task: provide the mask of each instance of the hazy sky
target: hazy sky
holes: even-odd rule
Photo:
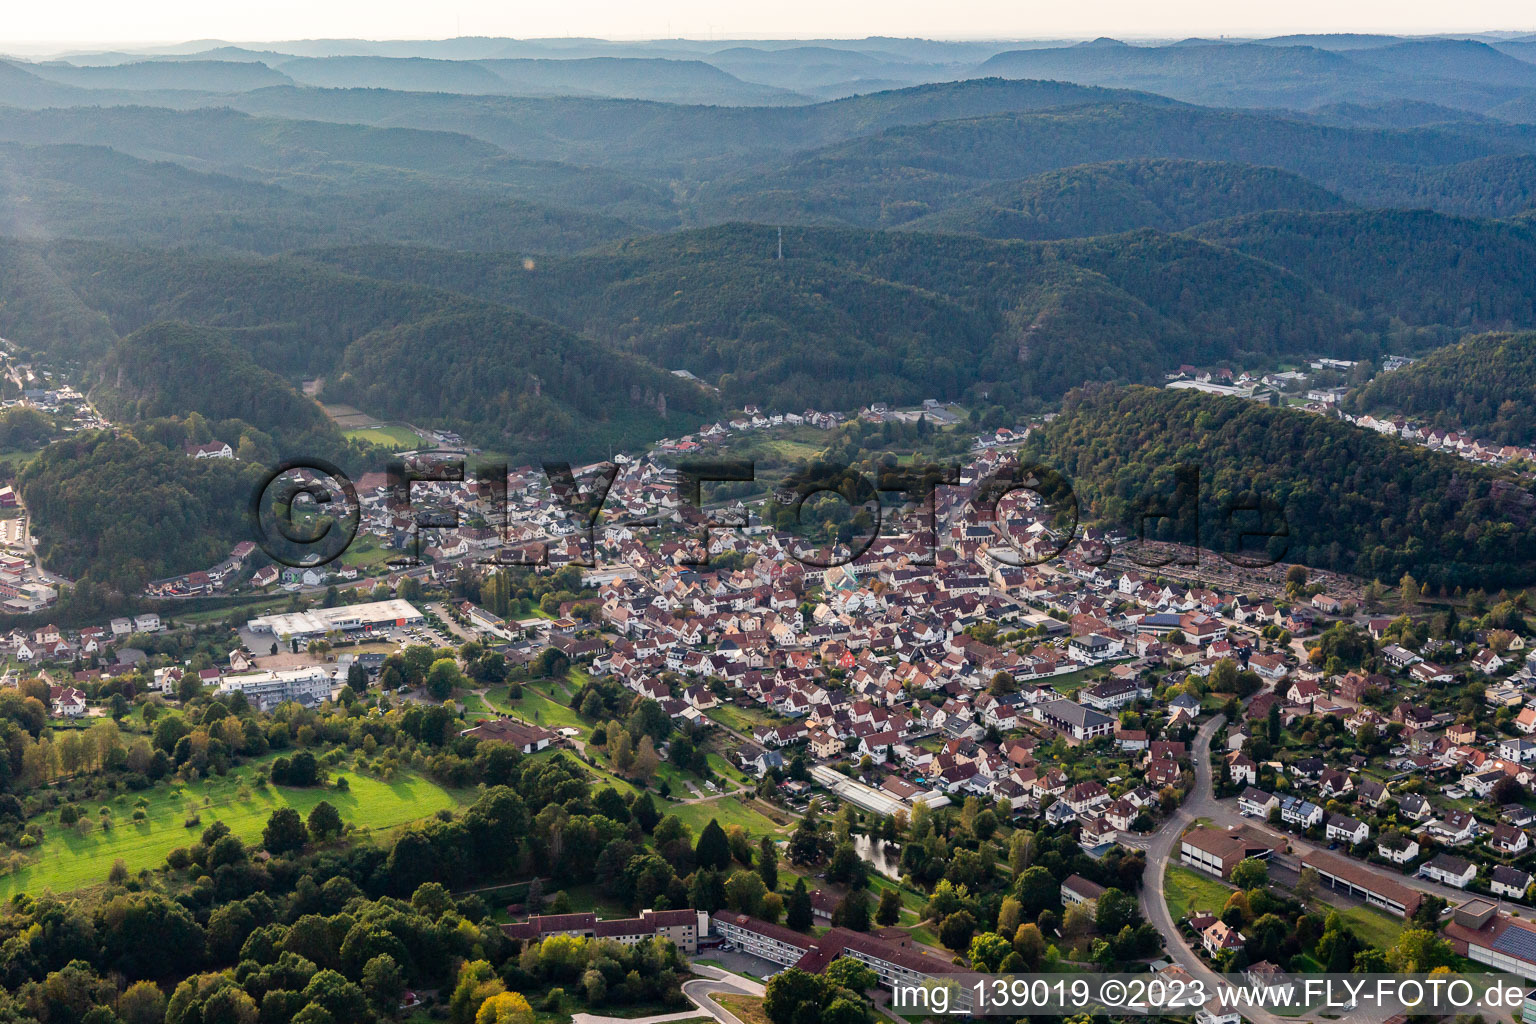
[[[1403,32],[1536,30],[1536,5],[1528,0],[1292,0],[1283,3],[1224,0],[952,0],[779,0],[745,3],[735,0],[380,0],[168,0],[59,0],[47,3],[6,0],[0,51],[36,43],[171,42],[202,38],[248,41],[341,36],[388,39],[484,35],[526,37],[579,35],[612,38],[793,38],[892,35],[940,38],[1039,38],[1107,35],[1153,37],[1230,34],[1255,35],[1310,31],[1388,31]]]

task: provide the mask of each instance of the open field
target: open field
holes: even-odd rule
[[[755,708],[744,708],[728,703],[723,703],[705,712],[708,717],[732,729],[749,734],[760,725],[780,725],[783,721],[762,710]]]
[[[486,701],[492,708],[515,715],[529,722],[549,728],[575,727],[585,734],[593,725],[584,721],[577,712],[530,685],[524,683],[521,697],[516,701],[509,700],[510,687],[502,685],[486,692]],[[547,681],[541,681],[541,686],[548,686]]]
[[[737,824],[755,838],[766,833],[780,834],[787,830],[736,796],[724,796],[712,800],[658,807],[666,813],[675,815],[692,829],[696,836],[713,818],[726,830]]]
[[[1370,945],[1383,949],[1388,949],[1396,943],[1406,924],[1403,920],[1391,916],[1381,911],[1365,906],[1357,906],[1338,912],[1357,937]]]
[[[353,429],[344,429],[344,433],[346,437],[374,444],[401,449],[415,449],[423,447],[426,443],[418,434],[402,426],[396,425],[387,425]]]
[[[1179,921],[1196,910],[1219,914],[1234,889],[1217,879],[1177,865],[1170,865],[1165,872],[1164,885],[1168,908],[1175,921]]]
[[[305,815],[322,800],[332,803],[347,823],[374,830],[389,829],[458,805],[454,796],[420,776],[405,774],[388,783],[362,775],[346,774],[350,789],[343,792],[325,786],[308,789],[270,786],[241,793],[241,786],[249,782],[251,771],[248,766],[205,784],[159,786],[142,794],[122,794],[110,803],[115,826],[105,833],[96,825],[85,835],[57,824],[57,817],[50,814],[46,838],[32,853],[36,862],[0,879],[0,899],[21,891],[34,894],[47,890],[63,892],[104,883],[115,859],[122,858],[130,872],[160,867],[170,849],[195,843],[202,830],[218,819],[247,844],[259,843],[262,831],[272,811],[288,805]],[[140,797],[146,800],[147,820],[136,822],[130,818]],[[195,813],[201,822],[189,829],[184,822]],[[83,808],[93,823],[98,820],[95,808]]]
[[[722,993],[711,996],[714,1000],[733,1014],[744,1024],[771,1024],[763,1007],[763,998],[741,994]]]

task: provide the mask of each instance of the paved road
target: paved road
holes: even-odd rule
[[[735,1015],[715,1001],[713,996],[717,994],[742,994],[762,997],[766,991],[762,984],[724,970],[706,965],[694,964],[692,969],[697,973],[708,975],[708,977],[685,982],[682,986],[682,991],[697,1007],[723,1024],[744,1024]],[[585,1024],[576,1020],[573,1024]]]
[[[1216,983],[1217,975],[1203,962],[1178,929],[1168,909],[1164,888],[1164,870],[1175,858],[1179,838],[1184,829],[1202,817],[1221,827],[1243,823],[1289,845],[1291,856],[1276,855],[1280,864],[1299,870],[1298,852],[1316,852],[1323,848],[1291,834],[1278,831],[1236,812],[1235,801],[1223,802],[1214,798],[1211,753],[1211,739],[1226,719],[1218,714],[1199,729],[1192,750],[1195,761],[1196,785],[1182,806],[1157,830],[1136,846],[1146,851],[1146,863],[1140,900],[1142,913],[1162,934],[1171,959],[1208,986]],[[1351,861],[1363,869],[1376,872],[1403,885],[1459,903],[1467,898],[1467,892],[1421,878],[1383,870],[1359,861]],[[1296,1024],[1263,1011],[1244,1008],[1244,1016],[1255,1024]],[[1507,901],[1497,901],[1505,912],[1530,909]],[[1326,900],[1333,893],[1324,887],[1318,895]]]
[[[1164,873],[1176,850],[1181,833],[1198,818],[1205,817],[1216,803],[1212,794],[1210,762],[1210,743],[1214,734],[1224,721],[1224,716],[1218,715],[1200,727],[1194,745],[1196,784],[1185,802],[1148,840],[1146,847],[1146,864],[1140,896],[1142,914],[1162,935],[1170,958],[1212,992],[1221,982],[1219,976],[1205,964],[1189,944],[1171,916],[1164,892]],[[1255,1024],[1285,1024],[1281,1018],[1262,1010],[1247,1010],[1243,1015]]]

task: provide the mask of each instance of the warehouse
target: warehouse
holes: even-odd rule
[[[422,613],[405,600],[392,599],[383,601],[261,616],[248,621],[247,629],[255,633],[270,633],[283,643],[296,639],[301,642],[324,637],[333,632],[349,635],[387,629],[420,625],[425,621]]]

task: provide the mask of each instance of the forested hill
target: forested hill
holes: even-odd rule
[[[0,144],[0,235],[21,239],[97,239],[135,246],[193,246],[273,253],[316,245],[378,241],[419,243],[461,249],[507,250],[531,253],[570,252],[641,233],[647,228],[624,219],[532,201],[526,196],[551,197],[537,179],[558,170],[532,171],[524,182],[458,187],[428,180],[390,188],[305,177],[302,190],[190,169],[164,160],[147,161],[104,146]],[[597,187],[612,208],[638,213],[647,225],[669,226],[673,221],[647,189],[635,190],[602,174],[575,173],[564,181],[564,200],[578,204]]]
[[[47,565],[76,580],[87,574],[94,581],[134,594],[147,580],[211,566],[226,556],[234,544],[251,536],[245,510],[267,467],[230,460],[189,458],[179,450],[139,440],[131,434],[103,431],[75,436],[48,446],[19,476],[20,491],[32,517],[39,554]]]
[[[272,87],[230,99],[238,108],[254,114],[375,125],[396,125],[460,132],[505,148],[519,157],[687,174],[725,164],[743,166],[901,126],[1002,113],[1120,102],[1165,106],[1175,102],[1152,94],[1050,81],[1013,81],[989,77],[879,91],[806,106],[790,107],[736,107],[574,97],[512,98],[358,89],[329,90]]]
[[[1004,243],[960,236],[817,229],[785,229],[783,261],[778,259],[776,230],[749,224],[634,240],[573,258],[540,260],[530,271],[520,259],[370,246],[311,255],[357,275],[396,279],[498,300],[628,349],[665,368],[683,368],[720,385],[728,402],[758,402],[784,408],[844,408],[870,402],[959,397],[983,383],[993,402],[1052,399],[1086,380],[1143,381],[1179,364],[1325,350],[1367,355],[1378,342],[1353,311],[1280,269],[1219,247],[1152,232],[1062,243]]]
[[[699,204],[708,215],[774,222],[791,217],[871,225],[897,225],[940,210],[979,187],[1063,167],[1108,161],[1155,158],[1237,162],[1290,170],[1355,202],[1393,206],[1409,194],[1419,203],[1438,207],[1442,198],[1429,193],[1433,179],[1415,177],[1418,171],[1452,166],[1484,157],[1529,154],[1536,150],[1536,133],[1517,126],[1451,125],[1396,131],[1335,127],[1276,114],[1180,106],[1155,107],[1139,103],[1120,103],[1003,114],[900,127],[799,154],[767,172],[756,170],[709,183],[700,190]],[[1464,203],[1465,196],[1445,195],[1446,203]]]
[[[371,413],[454,427],[489,448],[536,458],[557,450],[563,457],[586,458],[608,451],[608,446],[644,443],[715,412],[714,400],[694,384],[612,346],[495,303],[427,287],[336,272],[301,260],[224,257],[183,250],[133,251],[79,242],[0,246],[0,257],[34,270],[37,293],[7,280],[2,286],[27,299],[0,306],[0,332],[53,355],[106,366],[104,384],[124,392],[115,398],[126,409],[164,410],[195,401],[259,412],[264,402],[240,391],[226,405],[193,394],[196,375],[161,383],[118,371],[122,361],[109,354],[113,334],[126,335],[165,320],[237,333],[239,355],[214,345],[206,370],[220,380],[253,365],[279,377],[287,387],[307,376],[327,378],[327,398],[363,401]],[[449,324],[453,334],[437,349],[394,353],[394,362],[378,363],[377,356],[413,334],[438,338]],[[135,339],[131,348],[190,343],[183,333],[158,330]],[[80,322],[104,325],[100,351],[84,348],[73,328]]]
[[[1071,167],[986,187],[957,199],[945,209],[902,225],[911,230],[962,232],[1000,239],[1054,239],[1119,233],[1140,228],[1176,231],[1207,221],[1272,210],[1339,210],[1349,205],[1338,196],[1294,174],[1273,168],[1225,162],[1177,160],[1134,160]]]
[[[1353,211],[1337,213],[1264,213],[1196,227],[1193,235],[1282,266],[1358,309],[1420,325],[1440,325],[1460,329],[1510,329],[1536,325],[1536,231],[1525,225],[1444,216],[1422,211]]]
[[[1354,359],[1452,341],[1467,329],[1536,328],[1536,252],[1527,228],[1423,213],[1283,214],[1216,224],[1213,246],[1151,231],[1057,242],[1001,242],[951,235],[787,227],[780,262],[775,228],[737,225],[634,240],[569,259],[543,259],[531,271],[516,257],[385,247],[333,250],[308,256],[357,275],[405,281],[507,303],[629,349],[666,368],[684,368],[723,386],[727,400],[802,406],[956,396],[984,382],[994,394],[1051,399],[1086,381],[1146,382],[1181,363],[1258,365],[1277,356],[1330,353]],[[1241,227],[1291,224],[1295,244],[1283,251],[1251,244]]]
[[[1406,415],[1432,426],[1503,444],[1526,446],[1536,444],[1536,410],[1531,401],[1536,392],[1536,332],[1479,335],[1438,350],[1403,369],[1377,377],[1350,398],[1357,411]]]
[[[1197,464],[1201,472],[1200,535],[1208,550],[1234,553],[1250,549],[1235,533],[1254,529],[1253,517],[1220,515],[1232,498],[1254,496],[1282,511],[1288,534],[1285,559],[1394,583],[1405,571],[1437,585],[1497,587],[1536,580],[1536,500],[1524,484],[1465,462],[1318,415],[1195,392],[1137,388],[1095,388],[1070,394],[1061,416],[1031,435],[1027,453],[1064,473],[1073,484],[1088,516],[1122,526],[1134,537],[1142,501],[1159,502],[1171,494],[1174,465]],[[1175,528],[1173,537],[1192,536],[1188,514]],[[1266,515],[1264,530],[1275,530],[1275,520]]]
[[[135,420],[186,415],[195,411],[208,420],[241,420],[287,443],[291,454],[320,454],[319,450],[300,451],[306,441],[322,435],[334,444],[341,437],[321,408],[286,380],[256,364],[249,355],[241,332],[177,323],[157,323],[135,332],[114,346],[102,364],[91,397],[105,415],[115,420]]]

